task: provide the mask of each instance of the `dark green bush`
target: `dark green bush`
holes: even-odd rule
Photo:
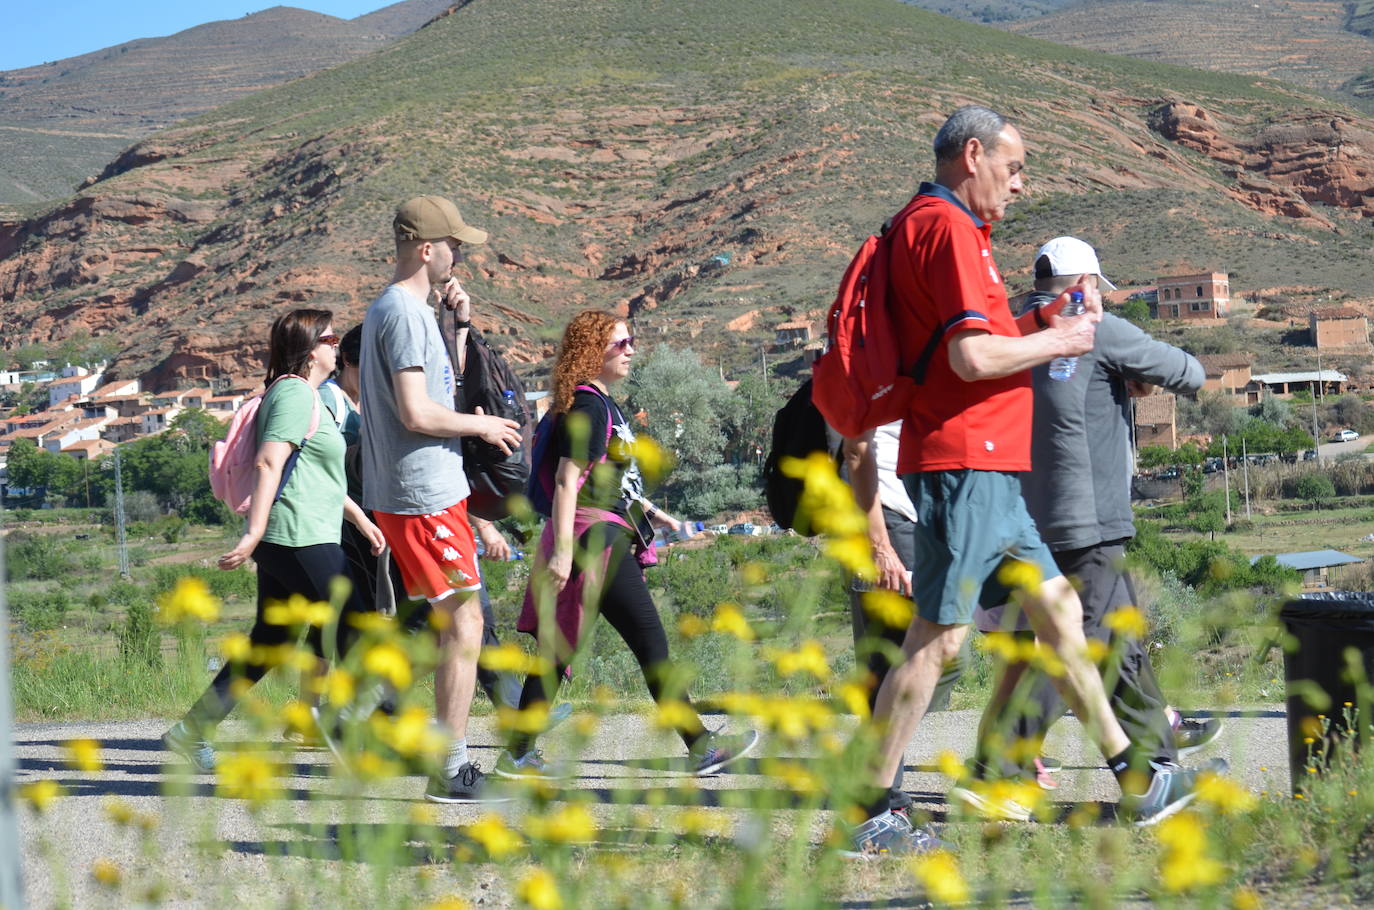
[[[77,568],[72,545],[59,535],[33,534],[16,531],[6,539],[6,563],[7,577],[10,581],[33,580],[54,580],[67,577]]]
[[[148,600],[138,600],[129,606],[123,627],[118,631],[118,648],[121,659],[132,665],[155,668],[161,667],[163,662],[161,651],[161,634],[156,625],[153,606]]]
[[[13,590],[9,593],[8,604],[11,613],[28,628],[37,630],[55,628],[61,624],[72,605],[67,593],[56,587],[40,591]]]

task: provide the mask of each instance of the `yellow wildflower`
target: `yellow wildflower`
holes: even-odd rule
[[[66,764],[74,769],[86,772],[97,772],[104,768],[100,753],[100,745],[96,740],[84,738],[67,741],[64,747]]]
[[[282,789],[278,779],[278,768],[271,762],[253,753],[235,753],[219,759],[216,770],[221,795],[229,798],[244,799],[257,806],[282,796]]]
[[[41,779],[19,787],[19,795],[33,806],[40,813],[44,812],[52,802],[63,795],[63,789],[56,781],[48,779]]]
[[[773,697],[760,700],[758,715],[764,724],[788,740],[797,741],[805,739],[812,733],[825,731],[833,723],[833,713],[828,703],[815,698],[805,697]]]
[[[346,621],[357,629],[365,633],[371,633],[380,637],[386,637],[395,632],[396,626],[396,618],[377,612],[354,612],[347,615]]]
[[[498,726],[504,732],[514,732],[532,734],[542,733],[548,725],[549,709],[548,703],[540,702],[522,710],[503,706],[498,709]]]
[[[1100,664],[1104,662],[1110,654],[1110,648],[1106,643],[1094,638],[1088,638],[1085,643],[1084,653],[1088,660],[1096,664]]]
[[[661,729],[671,730],[690,729],[699,723],[698,715],[691,707],[681,700],[671,699],[666,699],[658,704],[655,716],[655,726]]]
[[[674,456],[649,436],[638,435],[631,446],[631,453],[646,481],[650,485],[656,485],[659,481],[673,466]]]
[[[225,661],[232,663],[244,663],[251,657],[252,643],[248,636],[242,633],[232,633],[223,640],[220,645],[220,652]]]
[[[189,576],[179,579],[173,590],[159,598],[158,620],[167,624],[174,624],[190,617],[206,623],[212,622],[218,618],[220,610],[220,600],[212,595],[204,581],[194,576]]]
[[[831,672],[826,659],[825,653],[820,643],[814,640],[809,640],[802,643],[796,651],[779,652],[773,655],[772,659],[780,674],[786,677],[801,673],[807,673],[821,681],[828,680]]]
[[[766,566],[759,562],[751,561],[742,565],[739,570],[740,577],[747,585],[756,586],[765,584],[768,580],[768,572]]]
[[[546,816],[532,816],[526,819],[524,829],[533,838],[550,843],[586,843],[596,840],[597,824],[591,812],[582,804],[570,804]]]
[[[1216,884],[1225,876],[1225,869],[1222,864],[1206,854],[1206,833],[1199,817],[1195,812],[1185,811],[1164,820],[1156,829],[1156,836],[1166,848],[1160,859],[1160,879],[1165,889],[1173,893],[1181,893]]]
[[[454,896],[450,896],[431,903],[426,905],[422,910],[471,910],[471,905],[461,898]]]
[[[117,888],[123,879],[120,869],[112,860],[101,858],[93,863],[91,871],[92,878],[100,885],[109,888]]]
[[[590,738],[595,735],[599,727],[599,716],[589,713],[579,713],[573,717],[571,727],[578,736],[585,738]]]
[[[761,769],[765,775],[779,782],[798,795],[809,796],[821,792],[823,783],[818,775],[798,762],[768,759],[761,764]]]
[[[728,602],[724,602],[717,605],[714,619],[712,623],[712,630],[732,635],[743,641],[750,641],[755,638],[755,634],[745,618],[742,611],[738,605]]]
[[[522,849],[523,841],[519,835],[509,827],[499,815],[490,812],[485,814],[467,828],[467,834],[484,848],[490,857],[499,860]]]
[[[363,670],[367,673],[387,680],[394,690],[404,690],[410,686],[413,678],[410,660],[405,651],[397,644],[385,641],[373,645],[365,651],[362,661]]]
[[[1258,800],[1252,793],[1228,777],[1212,773],[1204,773],[1199,776],[1196,788],[1198,802],[1215,806],[1224,814],[1243,814],[1252,810],[1257,806]]]
[[[334,609],[330,604],[323,602],[314,602],[300,594],[292,594],[286,601],[269,602],[263,609],[263,621],[269,624],[284,626],[311,626],[322,627],[334,618]]]
[[[1062,677],[1066,671],[1064,663],[1052,649],[1038,641],[1031,641],[1023,642],[1018,654],[1022,661],[1040,670],[1051,677]]]
[[[447,747],[447,736],[430,722],[428,712],[417,706],[409,706],[392,719],[378,713],[369,720],[376,737],[399,754],[408,757],[425,757],[436,758],[443,754]]]
[[[385,759],[373,752],[364,750],[350,760],[350,768],[360,780],[375,780],[400,776],[403,772],[401,766],[396,762]]]
[[[951,750],[944,750],[937,755],[936,763],[941,773],[952,780],[959,781],[968,773],[964,763],[957,753]]]
[[[1003,631],[996,631],[980,636],[977,640],[977,646],[991,653],[1001,660],[1010,663],[1016,663],[1020,658],[1020,650],[1018,641],[1011,633]]]
[[[515,897],[533,910],[562,910],[564,903],[558,889],[554,876],[542,867],[533,867],[518,884]]]
[[[1260,910],[1262,904],[1258,893],[1249,887],[1241,886],[1234,891],[1231,898],[1231,907],[1235,910]]]
[[[894,629],[904,629],[910,624],[914,613],[913,601],[898,593],[884,588],[862,593],[863,608],[869,617],[880,622],[886,627]]]
[[[286,703],[281,710],[280,719],[288,729],[302,735],[308,739],[315,734],[315,722],[309,706],[300,700],[293,700]]]
[[[1037,591],[1043,582],[1043,573],[1038,565],[1028,561],[1011,559],[1003,562],[997,573],[998,581],[1007,588],[1032,592]]]
[[[106,814],[114,824],[121,827],[130,824],[135,818],[135,812],[132,806],[123,800],[116,797],[108,797],[105,801],[104,806]]]
[[[709,631],[709,626],[702,618],[693,614],[684,614],[679,617],[677,626],[680,635],[685,638],[690,639],[698,637]]]
[[[342,707],[352,703],[356,694],[356,682],[353,674],[341,667],[336,666],[330,669],[328,673],[323,677],[322,686],[322,694],[326,695],[329,703],[335,707]]]
[[[489,646],[482,648],[478,658],[479,665],[488,670],[495,672],[513,673],[523,675],[542,675],[550,671],[549,662],[541,656],[526,653],[519,645],[512,641],[498,646]]]
[[[858,682],[844,682],[836,688],[835,694],[844,705],[848,712],[861,718],[866,718],[870,715],[868,692],[867,687]]]
[[[871,543],[865,532],[830,537],[825,546],[826,554],[841,564],[846,570],[862,580],[870,583],[876,581],[878,576]]]
[[[1148,626],[1145,615],[1139,608],[1129,605],[1121,607],[1110,613],[1104,618],[1103,623],[1106,627],[1129,639],[1141,639],[1147,634]]]
[[[946,850],[937,850],[916,857],[911,863],[912,870],[929,897],[937,903],[952,904],[960,904],[968,902],[970,898],[969,889],[960,872],[954,856]]]
[[[690,807],[681,811],[678,816],[678,822],[683,834],[687,836],[722,836],[728,828],[728,820],[718,814],[701,807]]]

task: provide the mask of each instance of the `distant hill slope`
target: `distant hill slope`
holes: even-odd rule
[[[493,240],[469,258],[479,324],[502,334],[511,355],[533,367],[547,358],[569,312],[585,306],[620,307],[644,339],[694,347],[728,370],[757,362],[777,322],[821,313],[853,248],[929,176],[932,133],[952,108],[975,99],[1003,108],[1021,124],[1030,150],[1026,193],[995,233],[999,263],[1013,285],[1023,287],[1033,250],[1054,233],[1075,233],[1098,244],[1110,275],[1121,285],[1150,283],[1161,272],[1226,269],[1236,290],[1303,283],[1341,292],[1373,285],[1374,123],[1333,102],[1285,84],[1097,54],[960,22],[888,0],[693,0],[477,0],[454,14],[362,59],[247,97],[142,141],[102,180],[62,203],[0,228],[0,345],[45,342],[87,332],[121,339],[115,370],[163,385],[219,373],[259,376],[266,326],[286,308],[308,302],[334,308],[338,325],[352,325],[391,274],[390,216],[396,203],[417,192],[449,193]]]
[[[251,93],[364,55],[416,29],[450,4],[453,0],[407,0],[351,21],[282,5],[235,20],[212,22],[167,37],[141,39],[88,54],[23,69],[0,72],[0,203],[22,204],[70,195],[81,180],[100,172],[106,162],[140,138],[187,117],[199,114]]]

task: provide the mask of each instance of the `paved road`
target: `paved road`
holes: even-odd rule
[[[158,742],[165,720],[67,724],[19,724],[16,733],[21,783],[47,778],[58,781],[70,794],[50,805],[41,817],[26,807],[21,814],[25,878],[31,907],[57,907],[65,898],[78,907],[107,907],[115,905],[91,880],[91,866],[100,858],[112,859],[130,881],[154,874],[166,883],[165,907],[279,906],[281,863],[290,861],[307,868],[342,864],[312,859],[283,859],[276,855],[295,842],[321,838],[320,830],[300,822],[336,823],[362,815],[371,820],[405,819],[425,786],[421,778],[400,778],[375,787],[364,806],[340,798],[343,783],[329,775],[328,753],[317,751],[296,752],[292,776],[284,782],[291,800],[259,817],[239,801],[215,798],[209,778],[196,778],[191,796],[164,796],[164,784],[187,778],[162,764],[170,759]],[[672,805],[682,776],[655,769],[663,758],[682,754],[681,744],[657,732],[638,714],[605,718],[586,761],[578,763],[573,786],[589,789],[641,787],[638,802]],[[1219,743],[1204,756],[1225,755],[1235,774],[1255,791],[1279,792],[1286,784],[1285,722],[1281,708],[1222,713],[1226,727]],[[978,713],[958,710],[929,716],[909,754],[904,785],[937,819],[943,817],[946,780],[933,770],[933,758],[944,749],[970,755]],[[1118,789],[1094,752],[1084,745],[1077,722],[1069,717],[1055,727],[1046,749],[1066,764],[1054,797],[1057,802],[1116,801]],[[105,807],[110,796],[163,819],[150,846],[108,819]],[[76,773],[62,764],[62,743],[77,736],[101,740],[105,767],[100,773]],[[711,802],[729,805],[727,791],[767,785],[748,763],[741,772],[700,781]],[[497,754],[491,718],[474,718],[469,738],[479,762],[490,768]],[[510,906],[495,876],[455,879],[452,885],[481,894],[481,906]],[[471,807],[436,807],[442,831],[473,821],[482,811]],[[207,875],[203,847],[214,838],[228,845]],[[225,740],[243,738],[245,729],[231,723],[221,731]],[[550,757],[559,756],[559,730],[544,744]],[[735,826],[744,820],[743,812],[719,809]],[[242,748],[274,748],[272,744],[240,742]]]

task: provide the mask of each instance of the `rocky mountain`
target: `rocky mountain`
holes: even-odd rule
[[[619,307],[649,341],[693,347],[726,370],[755,363],[778,322],[820,314],[857,242],[906,200],[930,170],[929,140],[949,109],[975,99],[1003,109],[1021,124],[1029,149],[1027,191],[995,233],[999,263],[1012,284],[1023,285],[1035,247],[1053,234],[1074,233],[1096,243],[1113,280],[1127,286],[1180,270],[1226,269],[1235,289],[1306,285],[1340,296],[1374,284],[1374,123],[1328,98],[1264,79],[1197,71],[1070,48],[949,19],[888,0],[694,0],[476,0],[427,28],[353,62],[249,96],[139,143],[76,197],[0,227],[0,344],[47,343],[82,333],[120,338],[114,370],[164,387],[216,375],[259,376],[267,326],[284,309],[306,303],[331,307],[350,326],[391,275],[389,223],[394,205],[416,192],[448,193],[493,240],[469,258],[477,321],[531,368],[547,358],[568,314],[585,306]]]
[[[0,72],[0,203],[22,204],[69,196],[83,179],[96,174],[127,146],[159,129],[247,95],[369,53],[418,28],[451,5],[454,0],[406,0],[351,21],[282,5],[234,20],[211,22],[167,37],[142,39],[38,66]]]

